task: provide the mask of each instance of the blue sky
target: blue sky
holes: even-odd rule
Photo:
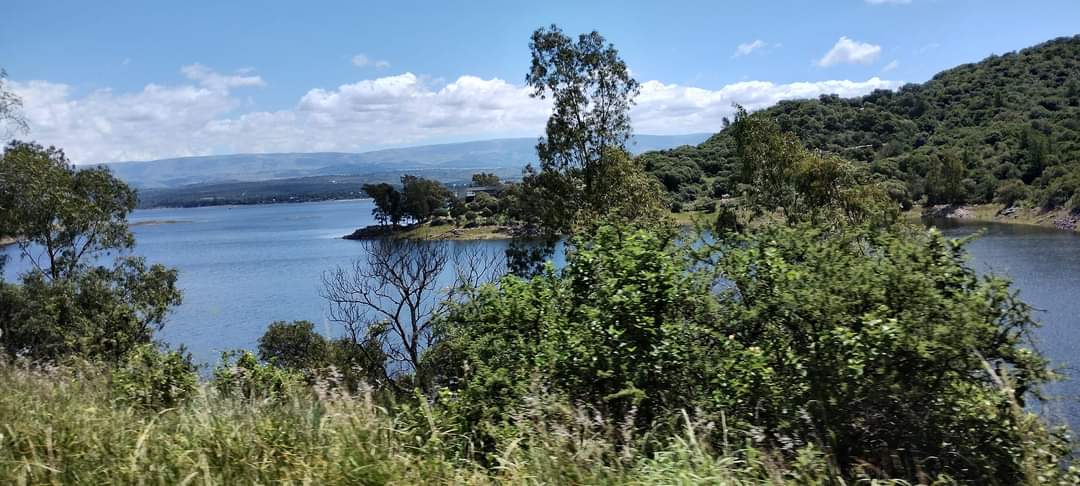
[[[715,132],[733,101],[758,109],[780,99],[835,91],[851,96],[877,88],[924,81],[940,70],[1060,36],[1080,34],[1080,1],[893,0],[712,2],[244,2],[13,1],[6,2],[0,38],[0,65],[8,71],[11,87],[24,98],[32,130],[28,137],[63,146],[78,163],[231,152],[357,150],[501,136],[537,136],[542,130],[545,105],[523,97],[522,83],[529,60],[527,42],[532,29],[555,22],[570,34],[596,29],[615,44],[639,81],[648,83],[633,117],[641,133]]]

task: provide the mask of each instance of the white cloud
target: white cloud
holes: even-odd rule
[[[446,83],[408,73],[363,80],[329,89],[313,89],[299,97],[294,106],[276,111],[241,112],[245,98],[233,92],[241,87],[263,85],[261,78],[250,73],[222,75],[201,67],[187,67],[184,72],[193,83],[174,86],[151,84],[136,92],[118,93],[105,89],[79,95],[68,85],[43,81],[11,82],[10,88],[24,100],[24,110],[31,127],[29,138],[64,148],[75,162],[85,163],[227,153],[266,152],[359,151],[382,147],[507,136],[540,136],[550,111],[550,102],[529,97],[529,88],[496,78],[487,79],[466,75]],[[782,84],[760,81],[739,82],[713,90],[652,81],[642,83],[640,96],[630,116],[638,133],[672,134],[719,131],[723,117],[733,115],[732,103],[739,103],[752,110],[764,108],[784,99],[815,97],[829,92],[852,97],[880,88],[895,88],[900,84],[874,77],[866,81],[828,81]]]
[[[733,57],[740,57],[748,55],[757,50],[762,49],[768,46],[767,42],[758,39],[751,42],[739,44],[736,49]]]
[[[885,65],[881,70],[881,72],[884,73],[892,71],[896,69],[900,66],[900,62],[898,60],[894,60]]]
[[[363,67],[372,66],[378,69],[388,68],[391,64],[385,60],[376,60],[371,58],[365,54],[361,53],[353,56],[350,63],[357,67]]]
[[[843,35],[837,42],[817,63],[820,67],[827,67],[843,63],[848,63],[869,64],[873,62],[880,56],[881,50],[881,46],[852,40]]]
[[[189,65],[183,66],[180,71],[189,79],[196,81],[201,85],[208,88],[219,91],[231,88],[244,87],[252,87],[265,86],[265,83],[260,76],[251,74],[251,68],[240,69],[234,75],[222,75],[203,65],[196,63]]]
[[[880,5],[889,4],[893,5],[910,4],[912,0],[865,0],[866,3],[873,5]]]
[[[719,131],[723,117],[730,117],[734,112],[733,104],[737,103],[752,111],[768,107],[782,100],[812,98],[825,94],[837,94],[843,97],[859,96],[877,89],[896,89],[900,83],[875,77],[862,82],[842,80],[780,84],[764,81],[747,81],[730,84],[716,90],[712,90],[653,81],[642,83],[637,105],[632,113],[635,130],[640,133],[671,134]]]

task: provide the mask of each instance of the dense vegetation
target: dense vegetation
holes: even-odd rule
[[[20,236],[22,254],[34,264],[16,283],[0,282],[0,480],[13,483],[348,483],[761,484],[1078,484],[1068,431],[1054,427],[1027,404],[1040,400],[1040,387],[1057,377],[1031,343],[1032,313],[1003,278],[978,275],[965,264],[964,242],[897,222],[895,182],[875,177],[875,165],[808,148],[771,113],[739,113],[721,136],[728,163],[714,172],[739,183],[739,198],[718,205],[715,223],[688,231],[669,224],[662,184],[646,172],[650,160],[703,150],[688,148],[638,159],[624,149],[636,86],[614,48],[595,32],[572,39],[554,26],[534,33],[529,81],[538,96],[553,96],[557,109],[538,148],[541,163],[500,200],[546,236],[566,236],[565,264],[559,269],[524,246],[498,256],[438,243],[391,238],[364,240],[361,258],[323,273],[323,295],[336,335],[321,336],[309,321],[271,322],[256,351],[228,351],[204,381],[184,350],[170,350],[152,340],[168,308],[179,301],[175,271],[122,256],[135,244],[126,224],[135,193],[105,170],[75,171],[58,150],[27,143],[12,143],[0,159],[0,235]],[[409,176],[399,186],[369,186],[379,219],[393,227],[403,220],[426,221],[454,211],[455,199],[437,182]],[[498,184],[491,174],[479,174],[476,184]]]
[[[879,90],[865,96],[847,99],[827,94],[815,100],[784,101],[762,112],[777,122],[783,131],[793,133],[809,148],[865,163],[878,178],[888,182],[892,198],[905,205],[1001,202],[1007,206],[1019,202],[1043,209],[1064,208],[1072,210],[1080,209],[1080,36],[1053,40],[1037,46],[945,70],[926,83],[906,85],[895,91]],[[686,147],[643,154],[647,169],[660,179],[681,207],[696,208],[724,195],[740,194],[733,132],[727,128],[697,147]]]

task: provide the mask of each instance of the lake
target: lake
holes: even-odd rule
[[[161,263],[178,268],[185,302],[174,311],[160,337],[169,344],[186,345],[198,361],[212,364],[223,350],[238,348],[254,349],[258,338],[271,321],[307,319],[329,335],[333,329],[324,316],[326,307],[319,295],[321,273],[361,256],[361,243],[340,239],[343,234],[372,223],[370,200],[180,209],[137,210],[130,218],[138,243],[135,251],[152,263]],[[1044,325],[1037,331],[1038,345],[1051,360],[1068,374],[1080,376],[1080,235],[1046,228],[993,224],[960,224],[938,223],[946,236],[963,237],[983,229],[984,234],[969,245],[974,269],[1011,276],[1023,299],[1037,309],[1036,318]],[[1067,417],[1074,427],[1080,426],[1080,379],[1053,385],[1048,391],[1057,398],[1048,409],[1057,417]],[[3,250],[11,255],[4,277],[10,280],[27,267],[13,246]],[[507,244],[502,241],[452,242],[454,246],[479,245],[501,251]]]

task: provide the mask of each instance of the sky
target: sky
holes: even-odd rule
[[[928,79],[940,70],[1080,32],[1080,0],[847,0],[723,2],[719,1],[396,1],[390,2],[178,1],[162,2],[5,0],[0,26],[0,66],[9,73],[5,87],[21,97],[30,132],[18,137],[63,148],[76,164],[246,152],[364,151],[382,148],[542,134],[550,103],[530,98],[524,80],[529,64],[528,39],[534,29],[555,23],[570,35],[597,30],[617,48],[642,87],[631,115],[636,133],[669,134],[716,132],[735,102],[756,110],[784,99],[814,97],[828,92],[850,97]]]

